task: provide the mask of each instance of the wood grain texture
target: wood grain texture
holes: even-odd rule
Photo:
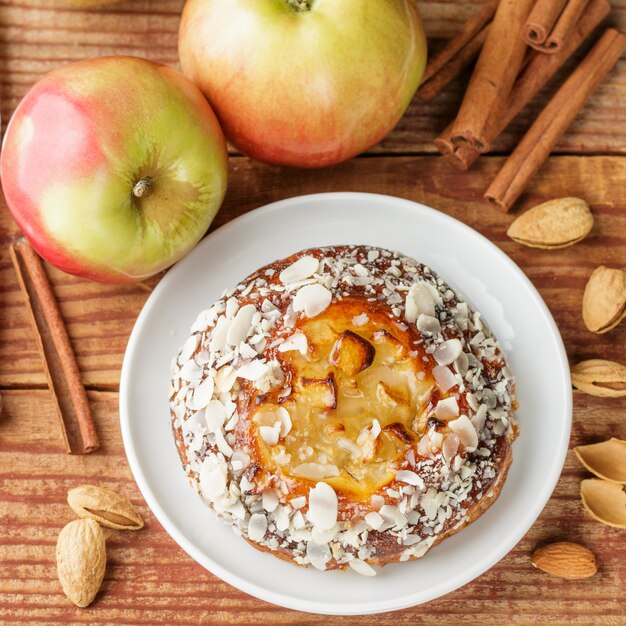
[[[355,618],[328,618],[279,609],[243,594],[212,576],[186,556],[166,534],[142,500],[125,461],[117,416],[117,394],[113,392],[89,392],[102,444],[101,450],[84,458],[66,455],[59,440],[54,410],[46,391],[17,390],[4,393],[5,409],[0,425],[0,624],[20,623],[233,624],[353,624]],[[443,598],[414,609],[383,615],[357,618],[363,626],[402,624],[510,624],[555,623],[586,624],[616,625],[625,623],[621,585],[626,578],[626,545],[623,532],[600,525],[585,514],[577,496],[580,480],[588,475],[570,450],[561,480],[548,505],[528,534],[505,559],[478,579]],[[102,589],[93,606],[83,611],[72,606],[60,590],[55,571],[54,547],[59,529],[75,516],[66,504],[66,490],[84,482],[98,484],[129,496],[147,523],[140,532],[111,531],[107,544],[109,562]],[[536,546],[559,539],[579,541],[593,550],[599,561],[599,573],[592,579],[574,582],[553,578],[530,566],[530,555]],[[626,398],[615,401],[608,413],[606,401],[575,393],[575,424],[571,446],[615,436],[626,438]]]
[[[75,60],[103,55],[120,54],[143,56],[159,62],[177,65],[177,37],[179,14],[185,0],[134,0],[82,10],[72,8],[68,0],[0,0],[0,57],[2,122],[5,126],[12,111],[31,85],[46,72]],[[594,94],[569,131],[556,146],[556,153],[626,153],[626,60],[622,60],[617,68]],[[433,141],[455,115],[468,79],[467,75],[455,81],[443,94],[427,104],[416,98],[395,130],[380,144],[372,149],[371,153],[435,153]],[[437,50],[483,2],[479,0],[423,0],[420,5],[432,50]],[[516,120],[494,145],[495,152],[510,151],[549,99],[551,94],[584,53],[582,49]],[[626,29],[626,1],[613,0],[614,9],[608,23]]]
[[[133,480],[122,448],[117,409],[119,373],[125,346],[138,312],[160,276],[139,285],[119,287],[95,284],[48,269],[89,394],[103,448],[86,458],[65,455],[44,374],[5,246],[19,231],[2,203],[0,210],[0,385],[5,407],[0,419],[0,624],[355,624],[367,626],[394,624],[626,624],[623,590],[626,579],[626,533],[595,522],[584,513],[578,497],[579,480],[588,475],[570,451],[560,483],[540,518],[516,548],[494,568],[463,588],[436,601],[398,613],[356,618],[328,618],[283,610],[243,594],[203,570],[173,542],[150,513]],[[561,251],[530,250],[510,241],[504,232],[517,213],[507,216],[490,208],[481,196],[504,160],[501,156],[483,158],[471,172],[459,173],[434,154],[433,139],[455,114],[467,76],[460,79],[430,104],[415,101],[394,132],[367,156],[323,171],[300,171],[263,165],[237,155],[231,159],[231,185],[213,229],[260,205],[291,196],[322,191],[351,190],[391,194],[423,202],[452,215],[480,231],[514,259],[537,286],[558,323],[571,361],[592,357],[625,360],[626,323],[604,336],[591,335],[583,326],[580,310],[584,284],[596,265],[626,266],[626,60],[595,94],[555,151],[567,155],[551,157],[522,198],[517,211],[557,196],[576,195],[589,201],[597,221],[591,234],[583,243]],[[73,60],[105,54],[133,54],[172,64],[177,63],[176,36],[182,0],[132,0],[88,10],[64,7],[63,0],[0,0],[0,87],[3,126],[22,95],[43,73]],[[65,502],[67,490],[83,482],[93,482],[129,495],[147,521],[146,528],[138,533],[111,532],[108,542],[109,564],[102,591],[93,607],[80,611],[66,600],[55,576],[54,547],[59,529],[74,516]],[[593,550],[599,560],[599,574],[590,580],[567,583],[531,568],[529,555],[539,544],[560,539],[579,541]],[[626,399],[606,400],[575,392],[574,428],[570,447],[614,437],[626,438]],[[457,30],[481,1],[441,0],[420,2],[433,49]],[[498,141],[496,151],[508,153],[564,74],[556,78]],[[626,0],[615,0],[611,22],[626,29]]]

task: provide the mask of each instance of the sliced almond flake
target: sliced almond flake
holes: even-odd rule
[[[182,427],[184,435],[191,433],[205,433],[207,430],[207,426],[205,418],[205,412],[201,410],[194,413],[186,420],[182,423]],[[179,406],[184,416],[184,406]]]
[[[246,515],[246,510],[243,504],[240,500],[236,500],[232,505],[228,506],[225,510],[227,512],[237,519],[240,520],[244,520]]]
[[[459,436],[454,432],[446,435],[442,445],[442,453],[445,463],[449,465],[451,461],[455,456],[457,454],[460,441]]]
[[[301,496],[294,498],[290,501],[290,505],[294,510],[298,510],[302,508],[306,505],[306,497],[304,496]]]
[[[309,502],[308,517],[312,524],[322,530],[330,529],[337,523],[338,505],[338,500],[337,495],[332,487],[326,483],[322,482],[318,482],[314,488],[310,489],[309,494]]]
[[[436,451],[440,449],[442,445],[443,441],[443,435],[432,428],[429,434],[430,438],[431,451]]]
[[[339,437],[337,440],[337,445],[342,449],[350,453],[353,457],[358,458],[361,454],[361,448],[357,445],[351,440],[345,437]]]
[[[437,516],[438,511],[445,497],[445,494],[437,491],[436,489],[431,487],[420,499],[420,505],[429,520],[434,520]]]
[[[289,526],[290,519],[289,512],[289,507],[285,506],[279,505],[273,513],[273,518],[276,525],[277,530],[281,532],[285,531]]]
[[[245,470],[250,464],[251,460],[250,456],[246,452],[239,450],[235,450],[232,455],[230,461],[232,466],[235,471]],[[235,469],[235,463],[239,464],[238,465],[238,469]]]
[[[458,382],[455,375],[449,367],[440,365],[434,367],[432,371],[434,377],[438,387],[443,392],[447,391],[458,384]]]
[[[233,453],[232,449],[226,440],[221,430],[217,430],[215,433],[216,440],[216,444],[220,452],[226,457],[230,457]]]
[[[293,468],[292,473],[297,476],[313,480],[321,480],[334,477],[339,475],[339,471],[336,465],[331,464],[309,463],[303,463]]]
[[[193,395],[191,401],[188,401],[189,408],[196,410],[202,409],[208,405],[213,395],[214,389],[214,380],[212,376],[208,376],[200,385],[194,389]]]
[[[319,265],[319,261],[315,257],[306,255],[300,258],[281,272],[279,276],[280,281],[285,285],[297,282],[308,278],[317,272]]]
[[[439,400],[434,410],[434,414],[437,419],[448,419],[459,416],[459,408],[457,400],[453,396],[442,400]]]
[[[455,338],[456,339],[450,339],[438,345],[433,354],[435,359],[440,366],[452,364],[459,356],[462,352],[462,344],[460,340]]]
[[[216,431],[221,430],[226,419],[226,412],[223,404],[217,400],[211,400],[208,404],[205,411],[205,418],[209,432],[215,433]]]
[[[262,303],[261,304],[261,309],[262,313],[269,313],[273,312],[278,311],[278,308],[268,299],[264,299]]]
[[[290,351],[298,351],[304,356],[306,356],[308,351],[308,341],[306,335],[300,332],[297,332],[287,338],[281,343],[278,346],[278,351],[282,353]]]
[[[440,321],[435,317],[428,315],[420,314],[417,319],[416,325],[418,329],[421,333],[426,333],[434,335],[441,333],[441,328]]]
[[[502,421],[499,421],[494,424],[492,431],[493,430],[494,435],[499,436],[500,436],[506,431],[507,427]]]
[[[483,431],[487,415],[487,407],[485,404],[481,404],[478,409],[475,415],[470,419],[477,433],[479,433]]]
[[[248,526],[248,537],[253,541],[259,541],[263,540],[267,531],[267,520],[264,514],[258,513],[254,513],[250,518]]]
[[[241,342],[238,347],[239,351],[240,357],[244,359],[253,359],[257,357],[258,353],[252,346],[247,343]]]
[[[407,524],[407,520],[405,515],[401,512],[397,506],[393,505],[385,505],[381,507],[379,512],[385,521],[386,522],[392,524],[393,527],[399,529],[404,528]]]
[[[183,380],[191,382],[199,380],[202,377],[203,369],[196,364],[193,360],[186,362],[180,370],[179,375]]]
[[[415,323],[419,315],[424,314],[435,318],[435,302],[429,285],[423,281],[418,281],[411,286],[407,294],[405,305],[405,317],[409,323]]]
[[[256,307],[252,304],[247,304],[238,310],[229,327],[227,332],[226,339],[227,344],[234,346],[237,346],[247,338],[249,332],[253,317],[256,312]]]
[[[226,303],[225,314],[228,319],[232,320],[236,314],[238,310],[240,305],[236,297],[230,297]]]
[[[349,562],[349,566],[352,570],[361,575],[371,577],[376,576],[376,570],[364,561],[358,559],[354,559]]]
[[[365,521],[372,529],[377,530],[383,525],[384,521],[382,517],[378,512],[373,511],[368,513],[364,517]]]
[[[180,350],[179,359],[178,359],[181,364],[187,361],[192,357],[198,346],[201,338],[200,334],[193,334],[187,339]]]
[[[468,452],[476,450],[478,443],[478,437],[476,429],[467,415],[461,415],[458,419],[448,422],[448,427],[454,432],[458,434],[460,441]]]
[[[322,544],[327,544],[336,540],[339,530],[339,525],[335,524],[334,526],[328,529],[321,530],[319,527],[314,526],[311,531],[311,536],[310,540],[315,543]]]
[[[407,535],[402,541],[402,544],[406,546],[411,546],[416,544],[420,542],[422,538],[418,535],[413,535],[415,534],[411,535]]]
[[[267,512],[271,512],[275,511],[279,503],[278,495],[276,491],[272,489],[263,492],[262,497],[262,501],[263,507]]]
[[[199,473],[199,484],[203,495],[212,501],[223,494],[226,489],[226,482],[227,472],[225,464],[221,463],[213,456],[209,456],[204,460]]]
[[[305,527],[306,523],[304,517],[301,512],[300,510],[296,511],[292,518],[292,524],[295,529],[301,529]]]
[[[332,301],[332,293],[325,287],[319,284],[312,284],[305,286],[298,290],[292,302],[293,310],[296,312],[304,311],[305,315],[309,318],[315,317],[326,309]]]
[[[211,352],[217,352],[225,349],[227,333],[231,322],[227,317],[222,316],[218,319],[216,324],[210,334],[209,348]]]
[[[326,568],[326,563],[331,559],[332,555],[329,546],[326,544],[317,544],[311,541],[309,541],[306,548],[306,552],[310,562],[315,568],[324,571]]]
[[[259,433],[264,442],[270,447],[276,445],[278,442],[280,434],[280,426],[259,426]]]
[[[385,503],[384,497],[380,495],[376,494],[375,494],[370,497],[370,502],[373,508],[380,509]]]
[[[400,470],[396,472],[395,479],[400,482],[403,482],[415,486],[424,487],[424,483],[421,477],[416,473],[412,471],[408,470]]]
[[[247,380],[256,381],[267,375],[268,371],[270,368],[269,364],[259,360],[254,360],[238,368],[237,373],[237,378],[243,378]]]
[[[374,418],[370,429],[370,437],[372,440],[376,440],[382,430],[380,423],[379,423],[378,419]]]

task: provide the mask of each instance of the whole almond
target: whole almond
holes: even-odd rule
[[[106,565],[106,551],[104,535],[98,523],[91,519],[79,519],[68,523],[62,530],[59,535],[56,548],[57,568],[58,576],[66,596],[75,604],[80,607],[86,607],[92,602],[100,588],[104,576]]]
[[[597,359],[593,359],[578,363],[571,370],[571,377],[573,386],[578,389],[588,394],[600,397],[619,397],[626,396],[626,366],[616,362]]]
[[[588,578],[596,574],[597,570],[596,558],[592,552],[583,546],[572,542],[558,542],[543,546],[535,551],[531,559],[533,565],[544,572],[570,580],[575,580]]]
[[[105,488],[91,485],[82,485],[69,491],[67,500],[69,505],[80,518],[90,518],[107,527],[120,530],[138,530],[143,527],[144,521],[130,501],[125,497]]]
[[[590,331],[601,334],[607,332],[617,326],[626,316],[626,272],[621,269],[608,268],[600,265],[590,276],[583,295],[582,312],[583,320],[586,326]]]
[[[507,232],[508,236],[515,241],[530,247],[544,249],[557,249],[570,246],[584,239],[592,229],[594,221],[593,216],[586,202],[577,198],[567,197],[548,201],[532,208],[521,215],[511,224]]]

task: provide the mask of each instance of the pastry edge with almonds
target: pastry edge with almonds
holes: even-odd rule
[[[511,444],[516,435],[512,412],[513,406],[513,383],[510,383],[510,402],[507,408],[508,430],[499,437],[501,452],[505,452],[496,464],[497,470],[488,488],[470,504],[464,508],[463,518],[454,524],[448,524],[437,534],[424,551],[417,555],[407,554],[406,546],[398,543],[398,537],[386,531],[380,533],[373,529],[369,530],[368,545],[372,552],[359,560],[375,565],[383,565],[400,560],[406,560],[420,557],[444,539],[456,533],[479,517],[497,500],[505,480],[511,461]],[[268,269],[275,269],[275,276],[304,256],[316,254],[320,258],[330,251],[334,258],[351,251],[363,257],[376,250],[383,255],[386,251],[363,247],[337,247],[305,251],[265,267],[251,275],[240,284],[241,292],[252,281],[266,273]],[[176,416],[173,410],[172,415],[173,420],[172,424],[179,454],[190,478],[198,490],[202,492],[199,479],[199,472],[194,471],[190,458],[182,427],[176,424]],[[294,559],[294,549],[290,546],[270,546],[252,539],[243,531],[244,538],[260,550],[269,552],[282,559],[304,564],[302,556],[298,559]],[[348,566],[348,561],[339,561],[334,556],[325,563],[324,569],[342,569]],[[411,262],[423,272],[424,267],[409,259],[398,255],[391,258]],[[498,347],[497,354],[501,360],[500,368],[507,366]],[[437,281],[434,274],[425,267],[427,277]],[[407,319],[400,315],[397,322],[406,325]],[[305,486],[314,487],[315,481],[304,481]],[[344,297],[356,298],[353,290]],[[241,302],[250,302],[249,297],[253,290]],[[301,509],[306,512],[308,505]]]

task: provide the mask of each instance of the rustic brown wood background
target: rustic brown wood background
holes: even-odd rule
[[[117,394],[122,357],[133,323],[157,277],[143,286],[116,287],[93,284],[49,269],[89,393],[102,442],[100,451],[87,457],[66,456],[34,340],[5,245],[18,233],[4,205],[0,210],[0,384],[4,407],[0,422],[0,623],[257,624],[350,624],[357,618],[329,618],[284,610],[247,596],[217,579],[191,560],[168,536],[145,505],[126,463],[118,421]],[[434,152],[432,140],[454,115],[466,76],[429,105],[415,101],[395,131],[369,154],[325,171],[298,171],[262,165],[239,155],[232,156],[230,190],[214,227],[264,203],[299,194],[335,190],[371,191],[405,197],[431,205],[471,225],[495,242],[521,266],[545,298],[561,330],[570,360],[597,357],[625,360],[626,323],[605,336],[594,336],[584,329],[580,313],[582,292],[587,278],[597,265],[626,266],[626,59],[595,93],[520,202],[517,211],[555,196],[580,195],[591,204],[597,220],[591,237],[573,248],[552,252],[528,250],[509,241],[504,232],[512,219],[484,205],[481,193],[561,77],[557,77],[499,140],[496,155],[484,158],[470,173],[455,172]],[[518,546],[494,568],[458,591],[425,605],[392,614],[358,618],[359,624],[625,624],[626,532],[595,523],[582,510],[577,489],[585,473],[570,450],[560,483],[542,515]],[[84,10],[51,0],[0,0],[0,66],[3,127],[26,90],[45,72],[74,60],[108,54],[138,55],[176,65],[177,28],[183,0],[129,0],[119,4]],[[88,480],[129,494],[148,522],[140,533],[113,533],[108,542],[109,563],[103,587],[94,606],[85,610],[74,608],[63,595],[56,577],[54,547],[59,529],[74,516],[65,503],[67,489]],[[532,568],[528,557],[537,545],[561,538],[582,542],[597,554],[600,572],[589,581],[569,582],[550,577]],[[626,435],[626,400],[604,400],[576,393],[572,446]],[[480,1],[424,0],[421,5],[433,49],[454,32]],[[626,0],[615,0],[610,22],[626,30]]]

